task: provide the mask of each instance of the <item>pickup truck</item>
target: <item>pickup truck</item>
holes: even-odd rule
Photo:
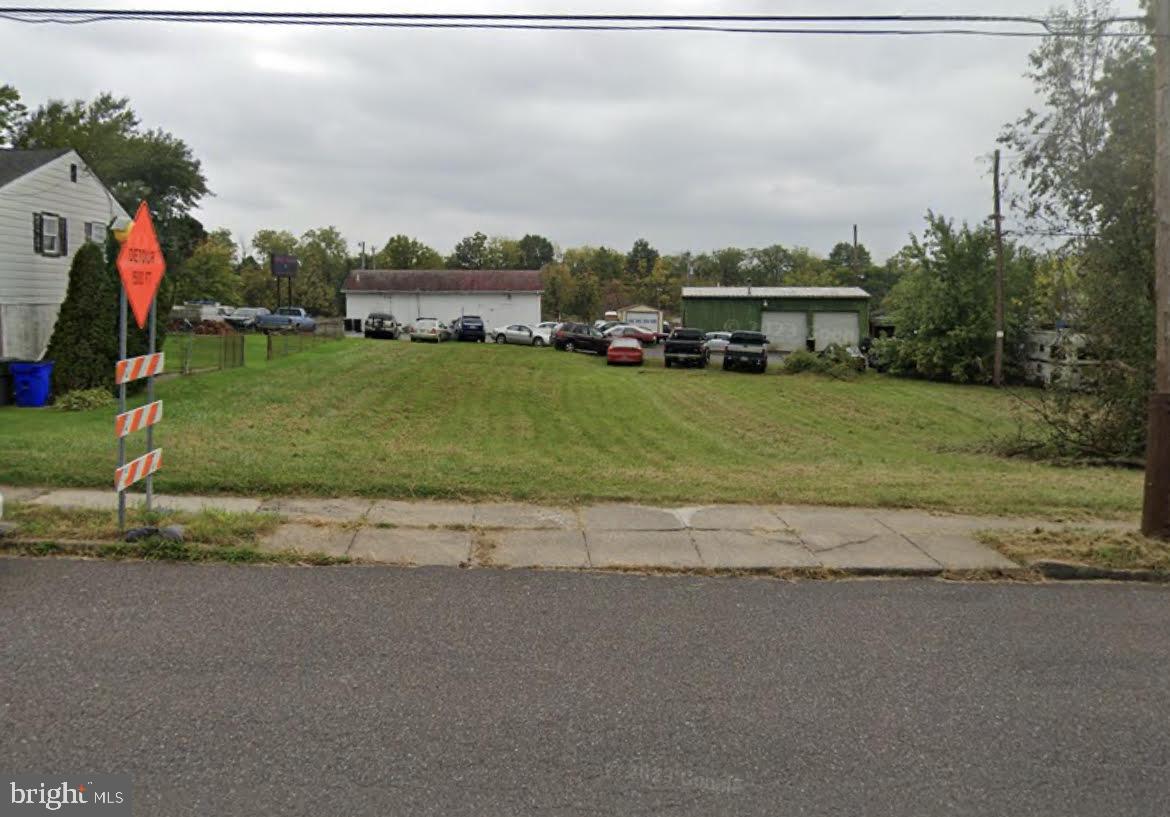
[[[759,332],[743,331],[737,331],[732,333],[724,352],[723,367],[724,371],[739,368],[744,368],[761,373],[765,372],[767,367],[767,356],[768,344],[766,336]]]
[[[709,354],[705,341],[705,337],[701,329],[675,328],[665,342],[664,349],[664,361],[666,369],[676,365],[706,367],[709,361]]]
[[[280,307],[272,314],[257,316],[254,327],[259,331],[266,333],[288,331],[313,332],[317,325],[305,309],[298,307]]]

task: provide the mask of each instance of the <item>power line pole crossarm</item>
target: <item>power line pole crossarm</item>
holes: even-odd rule
[[[1147,536],[1170,538],[1170,38],[1170,0],[1156,0],[1153,4],[1155,31],[1155,108],[1156,122],[1155,201],[1156,225],[1155,282],[1156,355],[1155,388],[1149,406],[1142,531]]]

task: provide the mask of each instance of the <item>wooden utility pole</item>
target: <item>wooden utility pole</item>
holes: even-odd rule
[[[994,181],[994,212],[996,267],[995,292],[995,340],[993,382],[996,387],[1001,387],[1003,383],[1003,365],[1005,326],[1005,279],[1002,232],[1000,169],[1000,150],[996,149],[994,155],[993,171]]]
[[[1142,532],[1148,536],[1170,539],[1170,39],[1170,0],[1156,0],[1153,4],[1156,75],[1155,82],[1156,149],[1155,164],[1155,203],[1156,225],[1155,278],[1156,357],[1155,390],[1150,400],[1142,524]]]

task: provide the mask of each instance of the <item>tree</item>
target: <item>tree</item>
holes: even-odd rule
[[[403,234],[398,234],[389,239],[384,247],[374,254],[374,266],[383,269],[438,269],[443,267],[443,260],[437,251],[422,242]]]
[[[993,230],[985,224],[973,229],[965,223],[959,228],[943,217],[928,212],[926,229],[921,240],[914,236],[902,253],[909,268],[887,299],[897,328],[897,336],[883,343],[882,353],[893,372],[960,382],[990,382],[995,335],[994,306],[995,243]],[[1009,350],[1008,371],[1020,374],[1019,360],[1010,357],[1010,350],[1021,348],[1028,322],[1035,259],[1008,241],[1004,246],[1007,299],[1005,348]]]
[[[487,257],[487,249],[488,237],[484,233],[477,231],[473,235],[465,237],[457,243],[452,254],[446,259],[446,267],[453,269],[481,269],[488,268],[485,264]]]
[[[348,247],[344,238],[334,226],[323,227],[304,232],[294,251],[300,261],[298,274],[294,281],[295,299],[313,314],[328,315],[340,314],[345,308],[340,290],[350,270]]]
[[[636,282],[649,277],[653,271],[659,257],[659,252],[655,249],[643,238],[639,238],[634,243],[625,260],[625,270],[628,282]]]
[[[198,246],[194,252],[171,276],[174,289],[173,296],[176,301],[183,301],[204,298],[212,299],[222,303],[236,304],[240,297],[240,281],[236,270],[237,262],[237,248],[229,230],[221,229],[213,232]]]
[[[115,365],[118,358],[118,314],[119,284],[107,264],[101,246],[87,242],[77,250],[71,266],[65,299],[61,306],[45,359],[54,361],[52,383],[54,395],[60,396],[76,389],[103,388],[113,391]]]
[[[501,237],[491,237],[485,247],[483,263],[485,269],[524,269],[524,262],[519,242],[513,239]]]
[[[1071,12],[1059,12],[1052,26],[1085,34],[1045,39],[1031,54],[1028,75],[1044,105],[1025,114],[1005,128],[1000,141],[1021,157],[1014,168],[1024,181],[1024,192],[1010,198],[1013,212],[1023,221],[1024,230],[1064,239],[1063,254],[1076,268],[1077,295],[1066,301],[1073,311],[1068,317],[1085,340],[1084,355],[1095,362],[1076,386],[1076,394],[1059,385],[1040,409],[1051,433],[1046,443],[1060,453],[1129,457],[1141,454],[1145,444],[1145,404],[1154,384],[1154,126],[1153,59],[1148,37],[1096,37],[1100,20],[1113,14],[1110,3],[1078,1]]]
[[[128,99],[103,92],[90,102],[51,100],[28,115],[9,122],[9,141],[16,148],[74,148],[98,177],[107,185],[120,204],[130,213],[135,212],[140,201],[145,200],[151,208],[160,242],[170,268],[177,268],[199,243],[189,241],[192,231],[190,212],[209,191],[200,162],[182,140],[162,130],[144,130]]]
[[[702,253],[695,258],[694,267],[694,277],[702,281],[723,286],[739,286],[746,283],[745,262],[748,256],[747,252],[737,247],[727,247],[708,253]]]
[[[271,310],[276,308],[275,284],[269,268],[258,263],[255,258],[249,255],[240,262],[238,269],[240,292],[240,299],[243,305],[253,307],[264,307]]]
[[[20,102],[20,94],[14,86],[6,85],[0,85],[0,148],[10,147],[12,133],[20,124],[27,112],[26,107]]]
[[[521,261],[521,269],[540,269],[553,262],[556,254],[553,244],[545,237],[533,234],[526,234],[518,243]]]
[[[601,296],[599,283],[597,277],[592,273],[587,273],[574,281],[573,293],[570,307],[570,311],[582,320],[588,320],[598,312],[601,306]]]
[[[562,264],[546,264],[542,270],[542,279],[544,290],[542,301],[543,317],[558,320],[572,307],[574,299],[574,284],[573,279],[566,266]]]
[[[762,248],[749,250],[747,262],[752,280],[760,285],[773,286],[779,286],[785,284],[787,278],[793,267],[793,259],[791,254],[783,245],[776,244]]]
[[[837,285],[858,286],[864,287],[872,265],[872,259],[868,250],[863,244],[858,244],[856,251],[856,260],[854,256],[854,244],[847,242],[838,242],[831,250],[826,262],[827,271]]]

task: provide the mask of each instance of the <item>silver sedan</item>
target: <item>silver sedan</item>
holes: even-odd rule
[[[547,330],[539,330],[527,325],[514,324],[506,327],[497,328],[492,330],[491,337],[497,344],[531,345],[537,347],[542,347],[548,345],[549,337]]]
[[[731,332],[721,332],[710,332],[705,335],[708,350],[712,352],[720,353],[724,352],[730,342]]]

